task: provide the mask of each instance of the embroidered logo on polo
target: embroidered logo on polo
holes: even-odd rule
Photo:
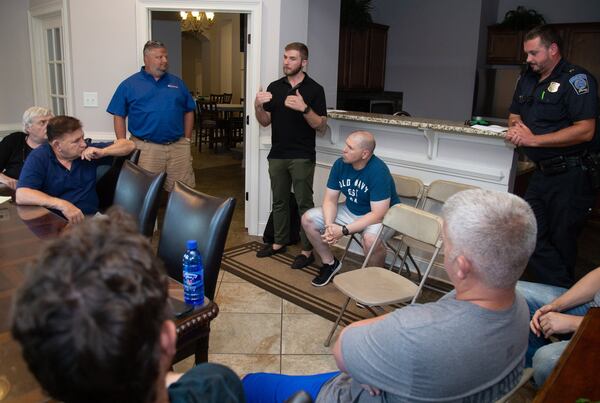
[[[588,80],[586,74],[580,73],[581,74],[577,74],[569,79],[569,81],[577,94],[578,95],[589,93],[589,87]]]
[[[168,84],[167,87],[170,88],[175,88],[177,89],[180,88],[176,85],[172,84]]]

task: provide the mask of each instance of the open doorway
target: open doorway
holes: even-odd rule
[[[169,54],[169,72],[182,78],[197,103],[196,116],[192,144],[193,165],[196,178],[196,189],[204,193],[224,198],[231,196],[236,198],[237,205],[232,224],[232,231],[243,231],[245,227],[244,207],[245,187],[244,147],[246,143],[245,104],[246,66],[246,25],[247,15],[243,13],[221,12],[183,11],[150,10],[150,38],[165,43]]]

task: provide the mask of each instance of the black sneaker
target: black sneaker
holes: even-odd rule
[[[272,256],[276,254],[283,253],[287,250],[286,246],[282,246],[281,248],[277,249],[273,249],[272,245],[266,244],[256,253],[256,257],[261,258]]]
[[[295,257],[293,263],[291,264],[291,268],[294,269],[301,269],[313,263],[315,259],[313,253],[311,253],[308,257],[301,253]]]
[[[334,262],[330,265],[324,264],[320,269],[319,275],[314,278],[311,282],[313,286],[319,287],[327,285],[331,280],[340,270],[342,266],[341,262],[336,258],[334,258]]]

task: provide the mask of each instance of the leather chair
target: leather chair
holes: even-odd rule
[[[166,177],[166,172],[152,173],[134,164],[130,161],[125,161],[118,178],[115,191],[114,204],[120,207],[137,219],[139,231],[144,235],[148,237],[152,237],[158,209],[159,199],[162,187]]]
[[[197,191],[181,182],[177,181],[169,197],[158,247],[158,256],[163,260],[169,276],[182,283],[182,257],[186,249],[186,241],[192,239],[197,240],[204,267],[204,277],[205,295],[213,301],[224,248],[236,201],[231,197],[224,199],[211,196]]]
[[[96,190],[99,200],[99,210],[104,211],[110,207],[113,204],[116,186],[121,169],[125,161],[128,160],[137,165],[141,151],[137,149],[127,156],[119,157],[114,157],[112,165],[108,166],[99,166],[97,170]]]

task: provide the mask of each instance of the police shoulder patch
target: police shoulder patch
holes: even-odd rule
[[[577,95],[585,94],[589,92],[589,87],[587,75],[583,73],[579,73],[571,77],[569,80]]]

